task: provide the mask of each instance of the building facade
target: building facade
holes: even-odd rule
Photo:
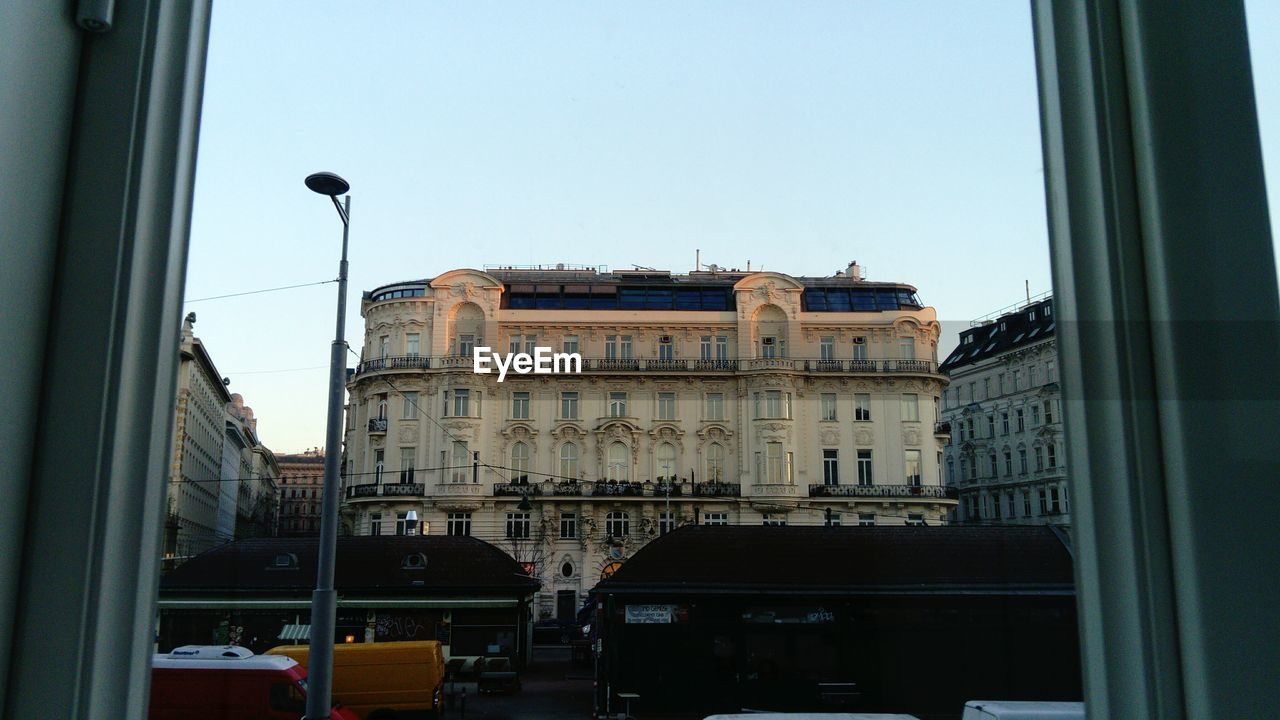
[[[182,328],[174,425],[174,446],[167,489],[165,538],[162,552],[167,566],[171,567],[195,555],[238,538],[273,534],[274,528],[277,467],[273,454],[258,441],[255,417],[240,395],[230,393],[202,342],[194,334],[195,313],[189,313]]]
[[[571,617],[589,589],[650,539],[683,524],[807,525],[942,524],[956,505],[951,489],[941,483],[942,437],[937,434],[939,400],[946,381],[935,360],[940,329],[933,309],[921,306],[911,285],[865,281],[854,264],[830,277],[793,277],[776,272],[698,271],[684,275],[645,270],[608,273],[586,268],[454,270],[432,279],[390,284],[365,293],[361,309],[366,328],[361,361],[348,382],[343,520],[353,534],[469,534],[502,546],[543,582],[538,616]],[[582,356],[581,374],[498,375],[473,373],[473,350],[533,352],[537,346]]]
[[[952,382],[943,395],[943,418],[951,434],[945,452],[947,484],[958,491],[957,520],[962,523],[1009,524],[1046,524],[1070,526],[1068,491],[1069,474],[1066,465],[1052,298],[1045,297],[1012,311],[976,321],[960,337],[960,343],[941,366]]]
[[[278,522],[279,534],[283,536],[315,536],[319,534],[323,488],[324,448],[312,448],[301,453],[278,456],[281,477],[279,487],[279,517]]]

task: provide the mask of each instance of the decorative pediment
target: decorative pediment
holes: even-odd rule
[[[659,423],[652,427],[647,434],[655,441],[673,441],[678,443],[685,433],[679,426],[672,423]]]
[[[538,431],[532,424],[525,422],[514,422],[508,424],[502,428],[501,435],[509,441],[531,440],[538,435]]]
[[[712,423],[704,426],[699,429],[696,434],[700,439],[718,441],[727,439],[733,436],[733,432],[727,425],[716,423]]]
[[[557,424],[551,431],[551,436],[558,440],[571,440],[583,438],[587,436],[587,431],[585,427],[579,423],[570,421],[565,421]]]

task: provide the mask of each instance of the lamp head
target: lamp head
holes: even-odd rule
[[[527,494],[522,496],[521,502],[518,504],[517,509],[522,512],[527,512],[531,511],[532,507],[529,502]]]
[[[305,180],[306,186],[316,193],[332,197],[347,193],[350,188],[349,183],[335,173],[327,172],[318,172],[308,176]]]

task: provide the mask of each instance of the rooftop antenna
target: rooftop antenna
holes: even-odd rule
[[[1029,289],[1029,278],[1023,282],[1025,282],[1025,291],[1028,305],[1031,301]]]

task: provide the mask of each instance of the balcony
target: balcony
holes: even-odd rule
[[[440,483],[433,486],[434,494],[440,497],[480,497],[484,495],[484,486],[478,483],[464,482],[455,482],[451,483]]]
[[[708,483],[694,484],[692,488],[692,495],[695,497],[739,497],[741,494],[741,487],[739,483],[716,482],[706,482]]]
[[[354,485],[346,487],[346,499],[353,499],[384,497],[422,497],[425,493],[425,486],[420,483],[390,483],[386,484],[374,483]]]
[[[800,487],[795,485],[784,483],[757,483],[752,485],[752,494],[759,496],[781,496],[788,497],[800,495]]]
[[[368,421],[368,431],[371,433],[386,433],[388,428],[388,420],[385,418],[373,418]]]
[[[951,423],[947,421],[944,421],[935,423],[934,432],[936,436],[944,436],[948,438],[951,436]]]
[[[958,493],[955,487],[930,485],[835,485],[813,484],[809,486],[809,497],[878,497],[911,498],[919,497],[928,498],[957,499]]]
[[[781,370],[821,373],[867,374],[894,373],[938,374],[938,363],[926,360],[894,360],[774,358],[713,359],[582,358],[583,373],[726,373]],[[356,377],[376,372],[471,369],[474,359],[469,355],[434,357],[419,355],[404,355],[367,360],[358,364],[354,373]]]

